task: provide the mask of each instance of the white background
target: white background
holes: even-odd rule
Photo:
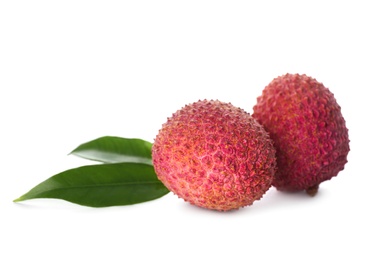
[[[275,1],[192,1],[0,1],[0,159],[0,259],[155,259],[286,259],[389,259],[389,148],[389,131],[390,9],[385,1]],[[190,205],[171,194],[151,202],[130,206],[95,209],[56,200],[33,200],[17,203],[11,202],[40,182],[61,171],[92,163],[66,154],[80,144],[105,135],[143,138],[151,142],[168,116],[186,104],[202,99],[216,99],[236,105],[251,113],[257,97],[272,79],[286,73],[305,73],[323,83],[334,93],[349,128],[351,150],[346,167],[336,178],[322,184],[315,199],[302,194],[284,194],[272,189],[253,206],[227,213],[204,210]]]

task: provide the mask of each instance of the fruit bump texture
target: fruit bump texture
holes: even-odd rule
[[[348,130],[340,108],[332,92],[321,83],[315,79],[306,75],[294,74],[286,74],[274,79],[269,85],[265,87],[254,108],[253,116],[269,133],[274,143],[276,150],[278,169],[273,182],[273,186],[280,190],[291,191],[305,190],[311,195],[315,195],[320,183],[338,175],[344,168],[350,148],[349,143]]]
[[[173,191],[177,196],[193,204],[203,208],[225,211],[251,205],[255,200],[259,200],[270,187],[276,168],[275,150],[273,144],[264,128],[245,111],[230,104],[215,100],[203,100],[185,106],[173,114],[162,127],[155,139],[152,150],[152,157],[157,176],[169,190]]]

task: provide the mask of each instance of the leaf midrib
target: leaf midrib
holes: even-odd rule
[[[134,185],[153,184],[163,184],[159,181],[157,180],[155,181],[151,181],[133,182],[127,182],[113,183],[103,184],[87,185],[89,184],[83,185],[79,185],[64,187],[49,189],[52,190],[60,190],[67,189],[84,188],[93,187],[112,186],[121,186]]]
[[[147,184],[160,184],[164,187],[163,183],[157,180],[155,181],[150,181],[139,183],[134,182],[114,183],[99,185],[79,185],[75,186],[63,187],[56,188],[43,190],[35,192],[36,193],[31,196],[22,196],[19,198],[14,201],[16,201],[23,200],[30,197],[34,197],[40,194],[44,194],[44,193],[57,191],[66,190],[78,189],[89,188],[110,187],[108,186],[127,186],[131,185],[133,186]]]

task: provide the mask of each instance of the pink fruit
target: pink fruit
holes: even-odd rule
[[[305,75],[293,74],[287,74],[276,78],[264,89],[262,95],[257,98],[257,103],[254,107],[253,117],[261,124],[270,135],[275,144],[278,169],[272,184],[279,190],[292,191],[306,190],[310,195],[315,195],[320,183],[336,176],[344,167],[347,162],[347,156],[350,149],[349,144],[348,130],[340,108],[330,90],[314,79]]]
[[[247,113],[229,103],[203,100],[187,105],[172,115],[159,131],[152,148],[153,163],[158,177],[168,189],[184,200],[200,207],[222,211],[235,209],[252,204],[255,200],[259,200],[270,187],[275,171],[275,150],[269,136],[258,122]]]

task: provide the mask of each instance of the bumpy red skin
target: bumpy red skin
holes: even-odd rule
[[[235,209],[252,204],[255,200],[259,200],[270,187],[275,172],[276,160],[273,144],[263,127],[247,113],[229,103],[203,100],[190,104],[173,114],[163,126],[155,139],[152,150],[153,163],[158,177],[168,189],[184,200],[200,207],[222,211]]]
[[[338,174],[344,167],[347,162],[347,156],[350,149],[349,144],[348,130],[340,108],[331,92],[323,84],[308,76],[296,74],[287,74],[274,79],[263,91],[262,95],[257,98],[257,103],[254,107],[253,117],[268,131],[274,143],[276,150],[278,169],[272,184],[279,190],[292,191],[306,190],[311,196],[315,194],[320,183],[330,179]]]

